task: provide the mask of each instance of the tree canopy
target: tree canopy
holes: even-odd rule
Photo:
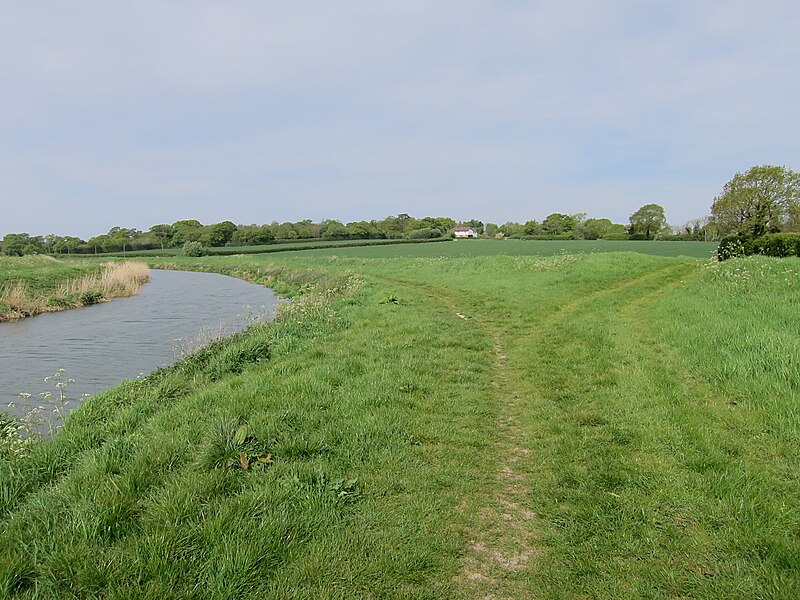
[[[657,204],[648,204],[643,206],[630,216],[630,235],[649,240],[654,238],[668,225],[663,207]]]
[[[766,165],[753,167],[744,173],[737,173],[724,187],[721,195],[714,199],[711,209],[711,218],[721,234],[739,234],[751,237],[758,237],[766,233],[773,233],[791,227],[800,208],[800,175],[783,166]]]

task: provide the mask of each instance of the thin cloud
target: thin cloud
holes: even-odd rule
[[[675,224],[706,213],[714,196],[735,172],[756,164],[776,163],[798,168],[796,111],[800,85],[791,75],[800,57],[800,8],[793,3],[600,2],[524,3],[498,1],[351,3],[302,2],[289,4],[196,2],[113,4],[101,2],[16,4],[3,8],[0,35],[0,79],[7,83],[0,98],[0,201],[4,211],[0,232],[97,234],[116,224],[140,227],[181,218],[246,222],[331,217],[352,220],[407,212],[502,221],[542,218],[550,212],[582,212],[623,222],[643,203],[660,202]]]

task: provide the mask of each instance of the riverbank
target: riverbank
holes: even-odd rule
[[[52,312],[76,308],[136,294],[149,278],[147,264],[139,262],[115,262],[103,264],[88,264],[84,261],[74,262],[61,261],[47,256],[0,258],[0,322],[24,318],[47,312]]]
[[[186,597],[201,588],[208,597],[454,598],[649,597],[796,597],[800,592],[795,539],[800,531],[798,490],[797,341],[785,328],[800,318],[795,286],[800,277],[800,262],[761,258],[706,264],[698,260],[623,254],[411,258],[315,257],[174,259],[180,269],[223,271],[291,291],[294,298],[275,322],[214,346],[182,363],[92,398],[70,416],[62,434],[21,456],[0,458],[0,594],[24,598],[78,596]]]

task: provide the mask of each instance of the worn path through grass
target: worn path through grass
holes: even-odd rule
[[[179,259],[167,266],[220,271],[295,291],[296,301],[276,325],[254,330],[179,366],[97,397],[76,411],[62,435],[20,460],[0,461],[0,588],[27,597],[124,596],[134,590],[141,597],[187,596],[200,589],[209,597],[328,598],[792,598],[800,596],[800,525],[798,365],[800,262],[757,258],[704,268],[694,259],[612,254],[390,258],[327,256]]]

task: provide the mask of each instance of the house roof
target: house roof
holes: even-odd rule
[[[474,231],[475,229],[474,227],[466,226],[458,226],[454,228],[454,231]]]

